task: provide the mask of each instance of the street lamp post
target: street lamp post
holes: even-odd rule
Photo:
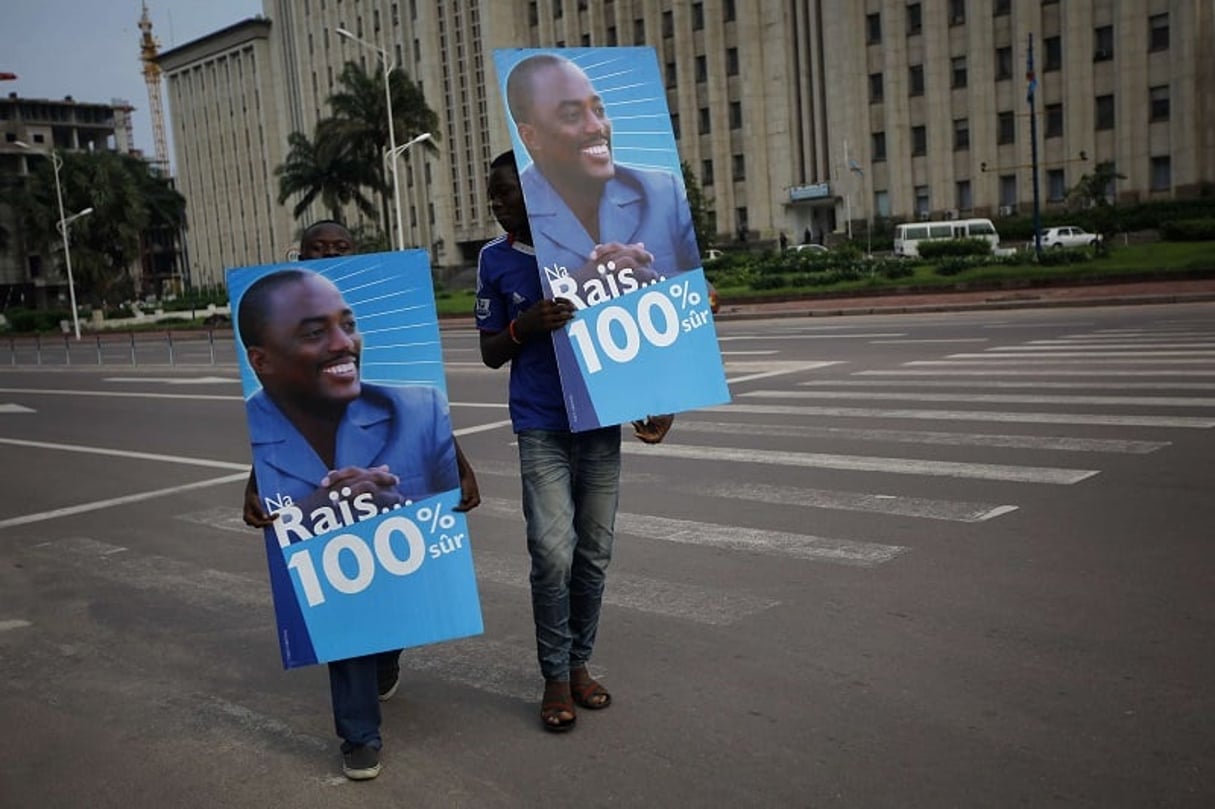
[[[402,218],[402,203],[399,197],[399,187],[395,182],[398,158],[406,152],[413,145],[433,139],[431,133],[427,132],[413,138],[409,141],[399,146],[391,147],[384,152],[385,161],[391,160],[394,177],[394,203],[397,214],[398,240],[397,250],[404,250],[404,236]]]
[[[57,226],[62,238],[64,250],[66,273],[69,289],[69,295],[75,340],[79,340],[81,335],[76,302],[68,236],[68,226],[74,221],[93,212],[93,208],[89,207],[69,217],[65,215],[60,175],[63,162],[57,153],[52,151],[47,153],[52,163],[54,174],[59,215]],[[15,145],[30,151],[37,152],[33,147],[22,141],[14,141]]]
[[[396,147],[390,84],[390,73],[394,66],[389,58],[388,52],[380,47],[360,38],[348,30],[339,27],[334,29],[337,34],[377,53],[382,63],[385,88],[386,104],[386,112],[388,120],[389,146],[389,152],[396,153]],[[393,192],[396,218],[397,234],[397,250],[404,250],[404,245],[402,215],[400,204],[399,187],[399,179],[396,161],[394,158],[392,166]]]

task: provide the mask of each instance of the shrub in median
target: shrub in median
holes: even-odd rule
[[[928,261],[949,257],[978,256],[990,256],[992,252],[991,244],[985,240],[973,238],[937,240],[919,242],[918,251],[921,258]]]
[[[1161,238],[1167,241],[1206,241],[1215,240],[1215,218],[1202,218],[1173,221],[1162,223],[1160,227]]]

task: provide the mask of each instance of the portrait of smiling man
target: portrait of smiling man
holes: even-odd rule
[[[255,471],[246,494],[245,515],[250,524],[264,528],[280,523],[281,532],[267,532],[270,580],[276,603],[294,603],[293,584],[278,545],[283,536],[295,541],[344,527],[334,516],[353,512],[353,500],[370,496],[377,513],[459,487],[458,511],[468,511],[481,502],[475,476],[454,438],[445,396],[433,385],[382,386],[363,382],[360,373],[363,345],[354,311],[335,284],[317,271],[295,269],[275,270],[253,282],[238,301],[238,335],[260,387],[246,402]],[[379,773],[381,702],[393,696],[399,680],[398,650],[329,662],[331,696],[336,732],[342,738],[343,772],[355,781],[373,778]],[[349,254],[349,233],[338,225],[308,233],[304,246],[307,258]],[[289,516],[263,513],[263,503],[290,503]],[[408,616],[368,614],[367,622],[408,620]]]
[[[527,57],[512,68],[506,82],[507,103],[518,134],[533,163],[519,172],[538,258],[543,268],[562,267],[582,282],[605,274],[601,267],[617,272],[631,268],[639,283],[697,268],[701,265],[689,206],[681,179],[669,171],[627,166],[614,161],[611,123],[603,99],[581,67],[560,54],[544,53]]]

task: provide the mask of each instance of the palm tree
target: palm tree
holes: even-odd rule
[[[132,289],[131,267],[139,255],[141,234],[151,225],[173,225],[184,220],[185,199],[151,171],[147,163],[133,156],[103,151],[99,152],[61,152],[60,181],[63,193],[63,210],[69,215],[90,206],[93,214],[74,222],[70,228],[73,274],[79,297],[84,300],[102,301],[118,299]],[[59,214],[53,170],[50,159],[39,161],[24,188],[15,197],[27,249],[47,255],[61,249],[61,238],[57,229]]]
[[[383,222],[388,223],[389,201],[392,189],[383,159],[384,152],[390,145],[383,77],[381,72],[368,73],[358,62],[347,62],[338,80],[339,89],[329,97],[329,103],[334,115],[329,120],[355,155],[365,162],[377,180],[367,186],[380,194]],[[421,88],[400,68],[390,71],[389,80],[392,97],[393,125],[396,143],[400,144],[426,132],[435,134],[438,127],[438,116],[427,104]],[[428,141],[422,144],[424,148],[435,150],[435,145]]]
[[[300,195],[293,209],[293,217],[300,219],[317,197],[333,219],[338,220],[343,206],[351,202],[369,216],[375,216],[375,206],[361,190],[365,187],[377,187],[379,179],[374,173],[374,167],[359,152],[358,145],[343,137],[332,118],[318,122],[314,141],[298,131],[288,137],[289,150],[285,162],[274,170],[279,179],[279,204],[285,204],[292,195]]]

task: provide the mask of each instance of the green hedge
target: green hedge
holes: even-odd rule
[[[987,240],[973,238],[921,241],[918,245],[918,251],[921,258],[928,261],[948,257],[979,256],[990,256],[992,252],[991,245]]]
[[[67,310],[35,310],[11,309],[4,312],[5,316],[8,321],[10,330],[19,333],[46,332],[59,332],[61,321],[71,321],[71,313]]]
[[[1161,238],[1167,241],[1204,241],[1215,240],[1215,217],[1207,218],[1181,220],[1163,223],[1160,227]]]

